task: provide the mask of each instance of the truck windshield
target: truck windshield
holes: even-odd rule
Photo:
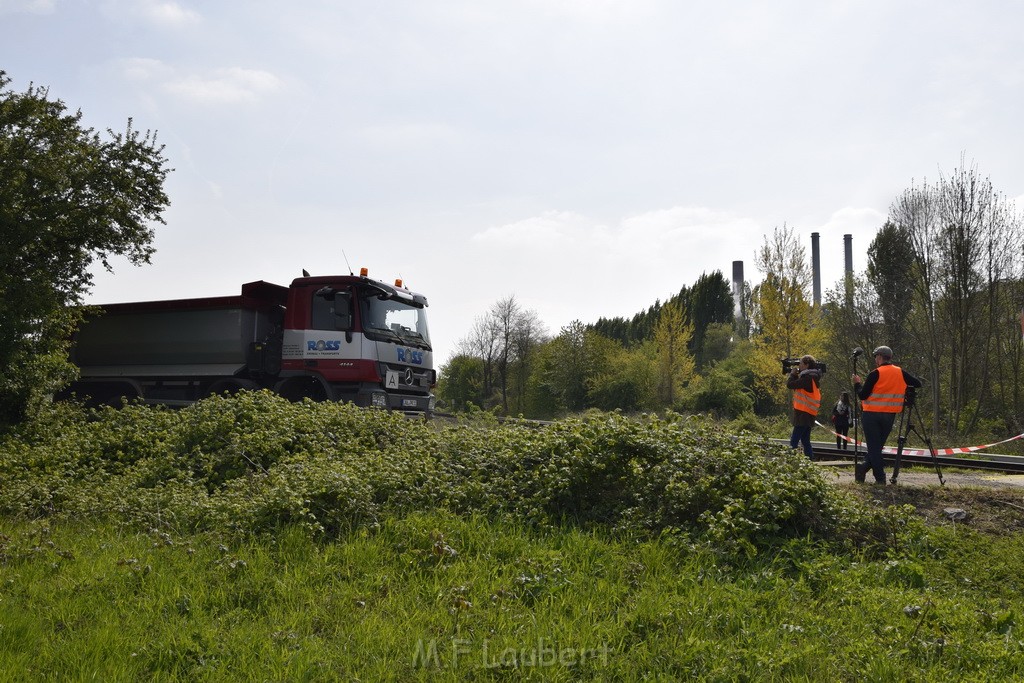
[[[363,332],[372,339],[386,340],[429,350],[431,349],[425,309],[413,306],[394,299],[381,298],[375,293],[365,292],[360,298]]]

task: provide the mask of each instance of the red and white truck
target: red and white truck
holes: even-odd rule
[[[80,368],[80,378],[62,394],[89,397],[93,403],[114,403],[125,397],[152,403],[183,404],[214,394],[266,388],[292,400],[344,401],[429,416],[436,406],[432,390],[436,381],[426,316],[427,298],[405,288],[399,279],[393,285],[369,278],[364,268],[360,275],[301,277],[286,287],[262,281],[244,283],[238,296],[101,305],[101,314],[87,318],[76,334],[70,358]]]

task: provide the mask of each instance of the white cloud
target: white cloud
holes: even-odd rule
[[[120,68],[123,75],[127,78],[134,81],[148,81],[148,80],[169,78],[173,76],[173,68],[165,64],[159,60],[146,58],[131,58],[120,61]]]
[[[501,226],[493,226],[473,236],[472,240],[478,244],[506,249],[524,248],[528,250],[543,245],[549,248],[560,248],[577,244],[582,238],[591,243],[599,243],[606,245],[612,240],[607,228],[595,224],[584,216],[567,211],[549,211],[538,216],[532,217]]]
[[[282,81],[271,72],[234,67],[217,69],[204,73],[186,73],[160,60],[145,58],[122,59],[118,64],[121,73],[126,79],[137,82],[149,82],[161,90],[191,103],[219,105],[224,104],[253,103],[281,89]]]
[[[21,13],[45,15],[54,13],[56,6],[55,0],[0,0],[0,15]]]
[[[196,12],[186,8],[175,2],[150,2],[141,3],[138,8],[139,13],[153,23],[175,28],[194,24],[200,22],[200,15]]]
[[[180,98],[193,103],[208,104],[223,104],[252,103],[278,90],[282,83],[275,75],[265,71],[233,67],[214,70],[207,74],[191,74],[180,76],[176,75],[166,80],[162,86],[164,90]]]
[[[202,20],[200,14],[172,0],[108,0],[102,5],[103,12],[112,17],[129,17],[141,20],[152,25],[172,29],[176,29],[197,24]]]

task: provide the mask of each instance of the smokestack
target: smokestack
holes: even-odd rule
[[[733,261],[732,270],[732,293],[734,301],[734,317],[738,319],[745,319],[745,312],[743,309],[743,303],[742,298],[744,278],[743,261]]]
[[[821,286],[820,263],[820,255],[819,232],[811,232],[812,254],[813,292],[813,305],[820,308],[821,302]]]
[[[844,239],[845,275],[849,276],[853,275],[852,241],[852,234],[845,234]]]

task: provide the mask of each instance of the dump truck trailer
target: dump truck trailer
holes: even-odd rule
[[[120,403],[121,397],[154,403],[185,404],[210,395],[243,390],[269,389],[291,400],[343,401],[429,416],[436,404],[432,391],[436,381],[426,316],[427,298],[405,288],[399,279],[393,285],[369,278],[364,268],[360,275],[301,277],[286,287],[262,281],[244,283],[238,296],[112,304],[100,306],[97,314],[88,316],[75,335],[70,358],[80,368],[80,378],[62,393],[62,397],[73,395],[93,403]]]

